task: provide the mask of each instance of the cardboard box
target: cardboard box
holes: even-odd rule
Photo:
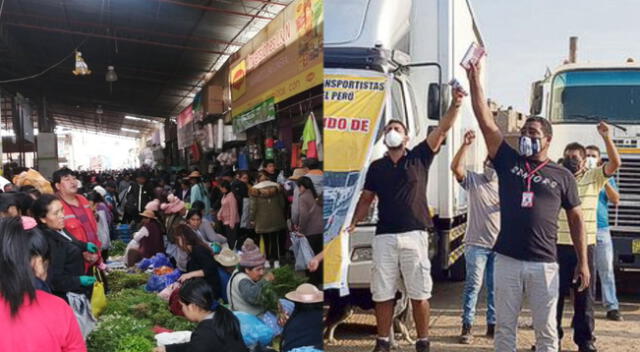
[[[210,85],[203,88],[202,100],[203,112],[206,114],[218,114],[223,113],[226,109],[224,102],[224,91],[223,87],[215,85]]]

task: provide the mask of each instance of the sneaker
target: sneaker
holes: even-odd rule
[[[579,352],[597,352],[597,348],[595,346],[593,342],[588,342],[579,346]]]
[[[461,334],[459,340],[460,344],[471,344],[473,339],[473,336],[471,331],[472,329],[471,325],[465,324],[463,324]]]
[[[490,338],[494,338],[495,332],[495,324],[489,324],[488,323],[487,328],[486,336]]]
[[[416,343],[415,348],[416,346],[416,352],[429,352],[430,350],[430,341],[428,340],[417,340]]]
[[[623,321],[623,318],[620,313],[619,310],[615,309],[616,310],[611,310],[607,312],[606,317],[608,320],[615,321]]]
[[[389,341],[387,341],[380,339],[376,339],[376,344],[372,352],[390,352],[391,346]]]

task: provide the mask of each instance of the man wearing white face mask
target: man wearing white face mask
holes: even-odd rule
[[[452,160],[451,169],[456,179],[468,195],[468,215],[466,232],[463,240],[466,269],[466,277],[463,298],[462,330],[459,343],[469,344],[473,341],[472,326],[474,321],[476,304],[484,279],[486,283],[487,299],[487,329],[486,336],[493,338],[496,320],[495,314],[493,278],[495,253],[493,249],[500,227],[500,210],[498,190],[498,179],[490,160],[486,159],[483,173],[478,173],[471,170],[465,171],[464,164],[465,155],[476,137],[474,131],[467,131],[464,136],[464,142]]]
[[[373,200],[377,196],[379,218],[372,246],[373,254],[373,274],[371,282],[371,289],[376,312],[378,338],[374,352],[386,352],[390,350],[389,334],[391,329],[394,301],[398,288],[397,284],[402,276],[409,297],[412,303],[414,319],[418,336],[416,352],[429,352],[428,327],[430,310],[428,300],[431,296],[432,282],[430,275],[430,264],[428,256],[428,235],[426,230],[432,226],[426,197],[429,167],[457,116],[464,96],[463,90],[454,90],[452,104],[441,120],[438,126],[427,136],[426,140],[409,151],[406,146],[409,139],[406,126],[399,120],[391,120],[385,128],[384,142],[388,149],[388,153],[371,164],[367,173],[364,188],[359,200],[351,227],[351,231],[358,222],[365,218]]]
[[[582,204],[585,225],[589,269],[595,275],[595,250],[596,244],[598,195],[610,178],[622,164],[615,145],[609,135],[609,126],[601,121],[597,127],[599,133],[602,137],[610,160],[598,168],[587,168],[586,148],[577,143],[570,143],[565,148],[563,166],[569,170],[575,177],[578,185],[578,191]],[[572,286],[572,278],[577,260],[571,237],[567,218],[564,213],[560,211],[558,223],[558,231],[557,250],[560,275],[559,299],[557,307],[557,319],[559,339],[561,340],[564,334],[561,326],[564,306],[564,299],[568,294]],[[595,326],[593,305],[595,297],[595,276],[587,290],[582,291],[574,290],[573,339],[581,352],[596,352],[594,330]]]
[[[540,117],[529,117],[522,128],[518,152],[507,144],[488,106],[480,80],[480,66],[473,64],[467,71],[470,84],[473,109],[499,180],[499,189],[501,218],[500,231],[494,249],[496,253],[494,278],[496,315],[495,348],[497,352],[515,352],[517,344],[517,322],[525,295],[531,308],[536,339],[536,352],[558,352],[557,326],[555,317],[559,286],[559,271],[557,261],[557,218],[561,208],[566,212],[577,259],[574,281],[579,280],[580,292],[589,286],[590,279],[583,219],[575,178],[567,169],[550,161],[547,154],[553,135],[552,127],[548,120]]]

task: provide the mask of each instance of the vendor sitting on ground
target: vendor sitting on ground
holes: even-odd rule
[[[213,227],[209,221],[208,228],[205,223],[206,219],[202,215],[202,211],[198,208],[191,207],[193,208],[187,213],[186,219],[187,223],[191,228],[202,240],[204,242],[208,244],[217,243],[221,248],[228,247],[227,243],[227,239],[223,236],[218,234],[214,231]]]
[[[180,303],[185,316],[189,321],[199,323],[191,335],[190,342],[186,343],[168,345],[164,347],[156,347],[153,352],[176,352],[187,351],[191,352],[214,351],[237,352],[247,352],[248,350],[242,339],[239,321],[232,312],[217,302],[213,290],[203,279],[188,279],[181,288],[179,292]]]
[[[222,298],[227,305],[228,303],[227,290],[227,286],[232,274],[235,270],[240,261],[238,254],[231,250],[227,248],[225,248],[218,254],[213,257],[220,265],[218,268],[218,272],[220,280],[221,286],[223,288],[222,293]]]
[[[263,286],[269,281],[273,281],[274,277],[272,273],[265,274],[265,266],[266,259],[252,239],[246,239],[242,247],[240,258],[240,267],[232,275],[227,286],[227,293],[231,310],[243,312],[257,316],[265,312],[265,308],[259,304],[259,300]]]
[[[140,230],[133,235],[133,239],[139,243],[139,249],[140,253],[143,258],[150,258],[159,253],[164,253],[164,249],[165,249],[161,227],[153,211],[146,209],[141,213],[139,214],[142,218]]]
[[[323,324],[323,305],[324,299],[323,292],[311,284],[306,283],[301,285],[294,291],[287,293],[285,297],[296,304],[292,314],[287,320],[282,333],[282,345],[281,352],[287,352],[300,347],[312,347],[322,350],[323,342],[322,332],[324,327]]]
[[[202,241],[194,231],[187,224],[179,224],[175,229],[174,236],[177,246],[182,250],[188,254],[187,268],[187,272],[178,279],[179,282],[184,282],[192,278],[203,277],[207,283],[209,283],[213,290],[216,300],[222,296],[222,288],[218,274],[218,265],[214,258],[214,254],[212,248]]]

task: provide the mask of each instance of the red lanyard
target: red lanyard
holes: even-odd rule
[[[531,183],[532,179],[535,175],[535,173],[539,171],[548,164],[550,160],[549,159],[537,166],[534,170],[530,170],[530,166],[529,163],[525,161],[525,165],[527,170],[528,175],[526,179],[527,179],[527,191],[531,193]]]

